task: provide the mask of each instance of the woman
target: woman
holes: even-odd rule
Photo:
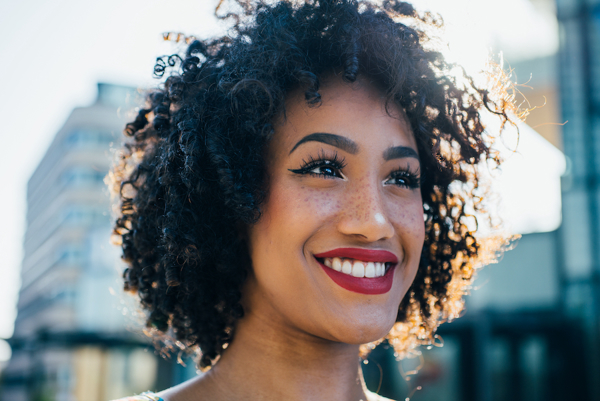
[[[426,30],[440,24],[428,14],[421,16],[407,3],[385,1],[380,5],[350,0],[327,0],[302,3],[287,1],[266,4],[238,1],[240,9],[229,37],[190,43],[185,56],[158,60],[154,71],[160,75],[180,60],[180,69],[167,78],[162,88],[148,95],[148,104],[125,130],[130,139],[113,171],[114,187],[120,198],[120,215],[114,228],[128,266],[124,274],[125,290],[138,293],[154,334],[173,336],[182,350],[200,350],[199,366],[205,374],[159,394],[147,394],[134,399],[174,401],[230,400],[382,400],[364,387],[358,358],[386,338],[400,358],[417,352],[416,346],[433,342],[435,329],[443,321],[458,317],[463,305],[462,299],[484,250],[474,234],[476,219],[468,214],[468,206],[482,214],[476,164],[499,161],[490,149],[492,138],[485,136],[479,113],[485,107],[507,121],[506,91],[499,85],[493,102],[489,91],[475,88],[470,79],[451,74],[452,67],[430,46]]]

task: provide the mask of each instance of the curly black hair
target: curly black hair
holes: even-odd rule
[[[312,107],[320,106],[319,82],[334,72],[349,83],[364,75],[385,89],[387,102],[403,108],[416,138],[424,178],[421,189],[425,218],[426,239],[417,276],[399,308],[396,325],[387,338],[402,357],[417,345],[433,341],[433,334],[439,322],[457,317],[462,307],[462,297],[471,282],[475,263],[482,250],[481,242],[474,234],[467,205],[480,210],[478,163],[485,161],[499,162],[484,131],[480,113],[484,108],[498,115],[504,123],[511,105],[501,78],[497,92],[477,88],[471,79],[451,64],[431,44],[428,28],[441,26],[441,19],[427,13],[419,15],[409,3],[385,0],[378,4],[356,0],[319,0],[266,2],[237,0],[239,11],[220,18],[233,18],[233,26],[226,36],[208,40],[194,40],[183,54],[157,59],[155,75],[169,74],[158,89],[147,93],[147,104],[125,128],[127,140],[111,173],[119,204],[114,233],[123,249],[125,290],[138,293],[143,307],[148,311],[147,324],[162,333],[169,333],[185,347],[201,349],[200,368],[209,368],[235,334],[236,321],[243,316],[241,288],[252,265],[241,231],[261,218],[261,207],[266,195],[264,149],[273,133],[273,122],[283,111],[285,95],[298,88],[304,91],[306,102]]]

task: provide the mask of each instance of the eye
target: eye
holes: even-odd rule
[[[304,175],[308,174],[318,176],[322,176],[328,178],[344,178],[340,171],[341,169],[340,167],[329,160],[323,160],[319,161],[316,161],[309,163],[305,166],[299,169],[290,169],[291,172],[298,174]]]
[[[324,161],[324,164],[313,168],[308,173],[313,174],[327,176],[342,177],[340,172],[335,166],[331,165],[328,161]]]
[[[399,187],[407,188],[412,189],[416,189],[420,187],[421,183],[420,176],[418,172],[411,172],[410,169],[400,169],[391,173],[389,178],[383,183],[386,185],[395,185]]]
[[[321,152],[318,158],[314,159],[311,155],[308,161],[303,160],[303,165],[298,169],[289,169],[292,173],[303,175],[311,175],[326,178],[344,178],[344,177],[341,171],[345,166],[344,159],[340,159],[336,153],[331,156],[327,156]]]

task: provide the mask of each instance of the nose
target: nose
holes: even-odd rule
[[[356,237],[368,242],[375,242],[393,237],[394,233],[394,226],[389,218],[384,200],[384,196],[376,185],[356,185],[354,189],[345,193],[346,201],[341,211],[338,223],[338,230],[345,235]]]

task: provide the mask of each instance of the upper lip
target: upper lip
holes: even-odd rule
[[[389,251],[359,248],[338,248],[329,251],[313,255],[317,258],[332,258],[336,257],[359,260],[367,262],[394,263],[398,263],[398,257],[393,253]]]

